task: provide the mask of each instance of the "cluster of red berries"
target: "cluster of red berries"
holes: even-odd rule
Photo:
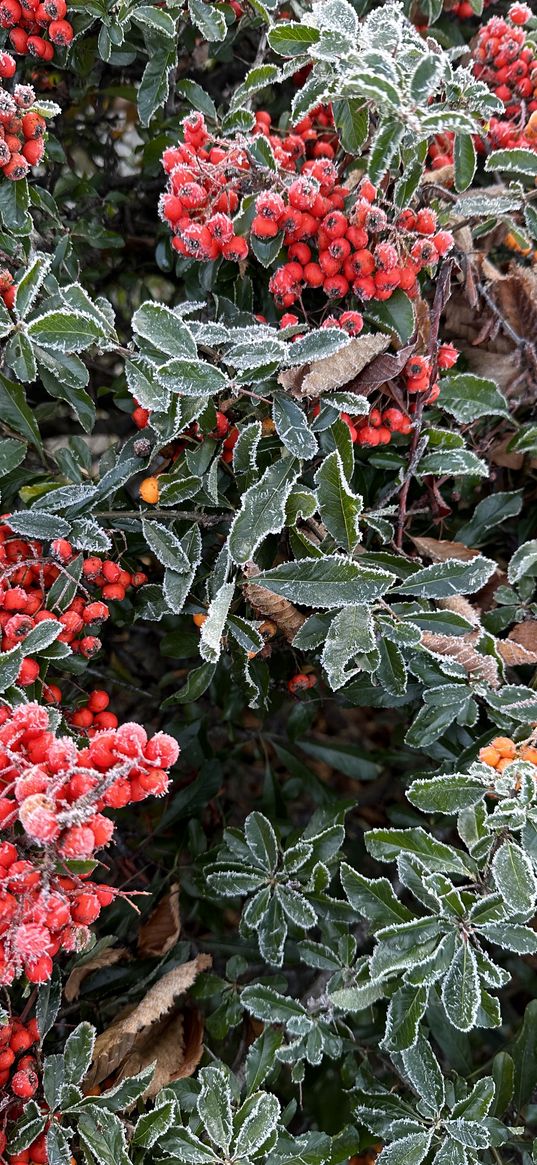
[[[14,1098],[25,1099],[31,1098],[37,1090],[39,1083],[37,1070],[38,1066],[35,1057],[29,1053],[31,1048],[39,1042],[39,1032],[36,1019],[32,1019],[26,1023],[15,1017],[0,1027],[0,1087],[11,1093]],[[5,1146],[0,1135],[0,1152],[4,1152]]]
[[[44,118],[33,108],[36,98],[34,88],[26,85],[16,85],[12,95],[0,85],[0,169],[4,177],[12,181],[17,181],[27,176],[31,166],[37,165],[44,156],[46,123]],[[12,77],[17,69],[14,59],[9,53],[2,51],[0,55],[0,78]],[[2,292],[2,299],[15,280],[5,271],[4,285]],[[14,301],[4,298],[7,307],[12,307]]]
[[[9,40],[14,51],[23,55],[29,54],[46,62],[52,61],[56,47],[64,48],[70,44],[74,35],[73,27],[66,18],[67,8],[65,0],[0,0],[0,27],[9,31]]]
[[[412,428],[412,422],[409,416],[396,406],[390,406],[382,411],[377,407],[372,408],[367,417],[361,415],[353,417],[346,413],[341,413],[340,417],[347,425],[353,443],[364,446],[374,446],[388,444],[394,434],[400,433],[407,436]]]
[[[321,159],[304,166],[301,175],[292,182],[286,192],[287,202],[279,194],[267,192],[257,198],[252,233],[265,238],[282,233],[282,244],[287,247],[287,261],[275,271],[268,284],[277,305],[288,308],[299,299],[304,288],[321,289],[329,299],[340,299],[352,292],[362,301],[389,299],[399,286],[412,298],[417,295],[417,278],[421,269],[435,264],[453,246],[453,238],[449,231],[438,230],[435,212],[425,208],[417,212],[407,208],[400,213],[394,223],[390,223],[386,211],[377,202],[377,189],[365,178],[359,186],[358,197],[350,209],[344,210],[349,191],[338,184],[336,167],[329,159]]]
[[[392,224],[384,208],[376,202],[377,189],[365,178],[350,209],[345,209],[351,192],[341,183],[333,159],[338,145],[333,130],[320,137],[310,114],[283,141],[270,135],[270,116],[262,111],[256,115],[258,131],[269,137],[281,172],[273,181],[275,189],[258,194],[249,233],[260,241],[278,238],[287,250],[286,261],[276,269],[268,285],[278,307],[287,308],[299,300],[304,288],[321,289],[329,299],[339,299],[353,292],[363,301],[388,299],[399,286],[411,297],[417,295],[417,277],[422,268],[431,266],[454,245],[451,233],[439,229],[434,211],[404,209]],[[162,163],[169,176],[169,189],[161,198],[160,211],[175,233],[171,244],[184,256],[205,262],[222,257],[239,261],[248,255],[248,243],[235,233],[231,215],[237,211],[246,178],[251,182],[251,162],[245,150],[235,143],[211,139],[201,114],[192,114],[183,121],[185,144],[165,150]],[[313,113],[327,122],[323,129],[330,131],[332,115],[321,107]],[[311,158],[306,153],[312,135],[315,142]],[[293,171],[293,181],[287,181],[287,172]]]
[[[529,43],[523,27],[531,16],[531,9],[525,3],[515,3],[510,7],[507,18],[494,16],[479,29],[473,52],[473,70],[476,78],[485,82],[504,103],[506,117],[512,120],[520,116],[523,111],[530,113],[537,111],[537,56]]]
[[[167,792],[170,768],[178,758],[179,747],[173,737],[159,731],[150,740],[141,724],[131,723],[97,732],[86,747],[79,747],[71,737],[59,737],[51,730],[47,710],[34,702],[0,709],[0,820],[4,830],[22,829],[24,833],[0,844],[0,983],[9,983],[24,970],[31,982],[46,982],[52,970],[52,957],[60,950],[75,951],[87,944],[87,928],[116,894],[112,889],[84,881],[84,877],[69,873],[69,861],[88,860],[112,839],[115,824],[103,812]],[[57,871],[64,863],[65,876]]]
[[[63,568],[74,559],[75,553],[70,543],[62,538],[53,541],[47,556],[41,542],[17,537],[6,523],[0,526],[0,563],[2,570],[0,581],[0,629],[2,650],[7,651],[18,645],[22,645],[33,627],[46,620],[56,620],[63,626],[58,639],[88,659],[101,649],[101,641],[94,633],[102,622],[110,616],[108,601],[124,599],[128,588],[140,586],[148,580],[143,572],[130,573],[111,560],[91,556],[84,559],[79,589],[83,593],[74,597],[65,610],[60,613],[54,610],[54,598],[48,599],[51,589],[62,573]],[[34,683],[39,675],[39,663],[29,655],[22,662],[17,682],[24,687]],[[94,598],[89,592],[90,587],[100,590],[100,598]],[[66,585],[73,582],[72,577],[66,574]]]
[[[162,218],[167,221],[174,233],[172,245],[182,256],[205,261],[213,261],[221,256],[237,262],[248,255],[248,246],[245,239],[235,234],[231,217],[238,209],[242,177],[250,168],[249,157],[243,148],[230,141],[219,143],[209,136],[203,115],[194,111],[183,120],[184,143],[165,150],[161,161],[169,178],[167,191],[161,196],[159,207]]]
[[[76,710],[64,712],[65,718],[69,725],[89,738],[93,737],[98,731],[117,728],[119,723],[118,719],[115,714],[108,710],[110,702],[110,695],[103,689],[93,689],[88,695],[86,702],[80,705]],[[62,697],[60,692],[60,703]]]
[[[457,3],[447,5],[449,14],[463,20],[475,18],[477,14],[469,0],[461,0]],[[484,0],[484,8],[490,7],[497,0]]]

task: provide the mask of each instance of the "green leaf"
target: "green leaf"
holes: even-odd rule
[[[0,693],[2,693],[12,686],[16,680],[23,660],[23,656],[21,647],[17,645],[6,652],[0,652]]]
[[[523,491],[498,491],[484,498],[477,504],[469,521],[457,530],[457,540],[464,542],[466,546],[476,547],[489,538],[492,529],[520,513],[523,503]]]
[[[122,1123],[116,1115],[109,1112],[100,1112],[94,1105],[91,1113],[85,1112],[78,1117],[77,1131],[83,1146],[91,1155],[98,1165],[130,1165]]]
[[[428,989],[423,986],[413,986],[405,984],[397,990],[391,998],[387,1013],[385,1034],[381,1045],[391,1053],[402,1052],[415,1046],[418,1036],[419,1026],[427,1005],[428,997]]]
[[[199,1074],[201,1090],[197,1100],[197,1112],[205,1130],[212,1142],[227,1155],[233,1134],[231,1095],[228,1079],[223,1070],[215,1067],[208,1067],[201,1070]]]
[[[227,28],[225,17],[212,3],[208,3],[203,0],[188,0],[188,6],[191,19],[201,33],[204,39],[210,42],[219,42],[225,39]]]
[[[433,1161],[433,1165],[468,1165],[468,1158],[464,1146],[460,1144],[448,1137],[446,1137],[438,1151],[435,1155]]]
[[[428,1153],[432,1138],[432,1130],[431,1132],[413,1133],[393,1142],[384,1148],[378,1158],[378,1165],[421,1165]]]
[[[327,555],[321,559],[313,561],[305,560],[284,563],[256,577],[256,584],[264,587],[268,590],[301,605],[330,609],[349,604],[373,602],[386,592],[394,580],[394,576],[386,571],[371,567],[363,567],[339,555]]]
[[[282,1033],[274,1028],[266,1027],[249,1048],[245,1063],[245,1080],[247,1093],[251,1094],[260,1086],[274,1069],[276,1053],[282,1042]]]
[[[15,311],[19,320],[24,318],[32,306],[50,269],[52,258],[48,255],[37,251],[32,260],[25,270],[16,287],[15,306]]]
[[[419,857],[429,871],[452,872],[468,876],[468,872],[473,870],[473,863],[464,855],[434,838],[421,827],[407,829],[375,829],[368,832],[365,836],[366,847],[372,856],[382,861],[395,861],[402,852]]]
[[[275,1130],[280,1116],[280,1105],[276,1097],[262,1092],[258,1092],[247,1099],[237,1114],[235,1122],[236,1132],[233,1150],[234,1156],[238,1158],[246,1158],[258,1155]]]
[[[56,310],[47,311],[31,320],[26,329],[29,337],[46,350],[74,353],[86,350],[96,342],[107,338],[107,330],[97,319],[84,312],[72,309],[64,311]]]
[[[312,46],[318,43],[320,39],[320,32],[316,28],[290,21],[285,21],[271,29],[268,35],[269,43],[272,49],[282,56],[289,57],[302,55]]]
[[[256,865],[272,873],[276,868],[278,863],[278,845],[276,836],[269,820],[262,814],[258,812],[253,812],[246,817],[245,828],[245,839],[252,854]]]
[[[508,908],[515,914],[521,915],[527,918],[533,913],[537,892],[537,883],[531,861],[523,849],[512,841],[507,840],[500,847],[494,855],[491,865],[492,874],[496,888],[501,895]]]
[[[449,597],[455,594],[467,595],[480,590],[492,576],[496,568],[496,562],[480,555],[468,562],[452,559],[426,567],[412,575],[407,582],[399,584],[397,588],[398,593],[408,594],[423,598],[434,599]]]
[[[23,387],[8,379],[0,372],[0,415],[3,422],[22,436],[34,447],[41,451],[42,447],[39,429],[32,411],[27,404]]]
[[[173,311],[165,305],[155,302],[146,302],[135,312],[132,318],[132,326],[135,333],[159,351],[173,357],[189,359],[197,357],[197,345],[187,324]]]
[[[465,1032],[471,1030],[475,1024],[480,1002],[480,984],[475,952],[468,942],[459,943],[455,956],[442,985],[442,1000],[445,1012],[450,1022],[457,1030]]]
[[[367,138],[369,130],[369,112],[366,104],[358,99],[339,99],[332,103],[334,121],[344,150],[353,155],[359,155],[363,145]]]
[[[397,288],[387,301],[379,302],[372,300],[365,305],[365,314],[367,318],[378,324],[383,331],[395,334],[403,344],[409,341],[413,333],[415,325],[415,310],[412,302],[401,288]]]
[[[92,1059],[95,1036],[95,1029],[87,1022],[83,1022],[68,1036],[64,1049],[65,1078],[67,1083],[78,1084],[82,1081],[88,1070]]]
[[[52,1121],[46,1135],[47,1156],[49,1165],[71,1165],[71,1159],[72,1157],[70,1145],[66,1135],[59,1125],[56,1121]]]
[[[455,138],[454,147],[455,187],[458,192],[466,190],[471,184],[473,180],[477,163],[477,157],[472,134],[457,134]]]
[[[469,373],[461,373],[442,378],[440,406],[460,422],[465,424],[487,416],[499,416],[510,418],[509,404],[495,381]]]
[[[404,133],[403,123],[391,118],[380,123],[379,127],[371,145],[368,162],[368,174],[371,181],[375,184],[379,182],[390,168],[399,149]]]
[[[412,915],[409,909],[398,900],[389,881],[385,878],[375,879],[369,879],[346,863],[342,863],[340,870],[340,875],[343,888],[350,904],[357,912],[365,917],[376,927],[410,920]]]
[[[412,1085],[420,1097],[435,1114],[439,1113],[445,1104],[445,1093],[444,1078],[438,1061],[427,1039],[421,1033],[413,1046],[404,1051],[402,1056],[405,1072]]]
[[[485,170],[492,172],[500,171],[510,174],[522,174],[537,178],[537,155],[533,150],[520,148],[513,149],[501,149],[491,152],[485,161]]]
[[[370,607],[361,603],[347,606],[334,617],[326,636],[321,660],[332,690],[338,690],[359,670],[359,666],[352,667],[352,663],[357,655],[365,654],[373,650],[375,646],[374,630]],[[351,664],[350,670],[346,670],[349,663]]]
[[[308,460],[315,456],[317,449],[317,440],[310,428],[303,410],[296,401],[282,393],[274,393],[272,415],[278,434],[286,448],[297,458]]]
[[[229,387],[229,382],[225,374],[218,368],[203,360],[174,358],[160,366],[158,370],[158,379],[164,387],[173,393],[177,393],[187,397],[209,396],[223,391]]]
[[[157,559],[162,565],[181,574],[190,574],[191,564],[179,538],[174,534],[172,530],[160,523],[149,519],[142,519],[142,530],[146,543]]]
[[[284,457],[267,468],[261,479],[250,487],[242,496],[241,508],[235,517],[231,527],[228,542],[229,553],[234,561],[241,564],[248,562],[253,556],[257,548],[269,534],[279,532],[285,524],[285,507],[287,499],[298,477],[299,465],[293,457]]]
[[[512,585],[517,583],[528,574],[533,575],[537,573],[537,538],[521,544],[511,557],[508,567],[508,580]]]
[[[156,1106],[151,1110],[141,1114],[136,1123],[132,1137],[132,1144],[149,1150],[161,1136],[167,1132],[173,1122],[175,1114],[175,1105],[173,1100],[168,1100]]]
[[[27,452],[27,446],[24,442],[14,439],[0,440],[0,474],[3,479],[14,469],[18,467],[24,460]]]
[[[416,471],[418,475],[431,474],[440,475],[489,477],[489,468],[484,460],[480,459],[477,455],[468,449],[454,448],[444,448],[427,453],[421,458]]]
[[[207,618],[202,627],[200,639],[200,656],[207,662],[215,664],[220,657],[222,639],[230,607],[235,591],[235,582],[230,583],[223,583],[212,600],[208,610]]]
[[[36,1009],[36,1015],[41,1043],[52,1027],[56,1019],[61,1004],[62,992],[61,974],[56,966],[49,981],[39,987]]]
[[[493,1116],[503,1116],[512,1101],[514,1090],[514,1061],[509,1053],[501,1051],[495,1055],[492,1065],[492,1075],[495,1087],[494,1101],[491,1111]]]
[[[188,678],[184,686],[167,699],[165,706],[177,703],[184,704],[190,704],[197,700],[207,689],[212,681],[217,666],[213,663],[204,663],[199,667],[189,672]]]
[[[10,1121],[8,1126],[9,1138],[8,1142],[9,1153],[14,1155],[22,1152],[27,1149],[42,1132],[45,1126],[46,1118],[34,1100],[30,1100],[25,1103],[23,1111],[16,1121]]]
[[[315,481],[317,487],[319,508],[322,521],[338,545],[351,552],[359,539],[359,517],[363,507],[363,498],[353,493],[348,482],[339,452],[336,450],[326,456],[316,474]]]
[[[162,37],[173,40],[176,34],[176,25],[175,21],[170,14],[156,6],[146,5],[142,5],[134,10],[132,17],[135,22],[143,27],[147,27]]]
[[[448,776],[441,776],[417,780],[412,783],[407,793],[408,800],[418,808],[425,812],[439,812],[449,814],[454,813],[477,804],[486,796],[486,786],[483,781],[476,776],[455,773]]]
[[[526,1007],[522,1026],[516,1040],[509,1049],[514,1065],[514,1100],[516,1111],[520,1111],[526,1104],[530,1098],[537,1083],[537,1000],[532,1000]]]
[[[216,107],[212,99],[206,91],[201,86],[191,79],[184,79],[177,84],[174,91],[179,95],[185,96],[189,103],[195,108],[203,113],[205,117],[214,122],[218,120]],[[274,66],[267,66],[267,68],[274,69],[277,74],[279,72]]]
[[[157,109],[164,105],[169,93],[170,81],[170,71],[176,63],[176,49],[174,43],[173,47],[163,46],[151,55],[146,66],[138,89],[137,102],[140,119],[143,126],[148,125]]]
[[[409,96],[412,102],[417,105],[426,104],[428,99],[436,90],[441,80],[444,69],[442,58],[439,53],[423,53],[409,80]]]

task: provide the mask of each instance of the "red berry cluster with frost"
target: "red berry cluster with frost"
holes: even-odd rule
[[[39,1085],[38,1066],[35,1056],[30,1054],[30,1050],[40,1039],[37,1022],[34,1018],[25,1023],[17,1018],[13,1018],[0,1027],[0,1088],[5,1090],[6,1095],[22,1100],[30,1099],[35,1093]],[[0,1138],[0,1153],[4,1151],[5,1147]]]
[[[4,833],[10,830],[10,837],[0,843],[0,983],[8,984],[24,971],[31,982],[44,982],[50,977],[53,956],[59,952],[83,949],[89,937],[87,929],[116,895],[114,889],[99,886],[70,871],[69,861],[88,860],[112,839],[115,823],[104,812],[166,793],[170,768],[178,758],[179,747],[172,737],[159,731],[150,740],[141,724],[129,723],[96,733],[86,747],[79,747],[71,737],[58,736],[51,730],[47,710],[34,702],[0,710],[0,819]]]
[[[475,18],[477,13],[468,0],[461,0],[461,2],[447,5],[449,15],[455,16],[456,18],[465,20]],[[484,7],[485,9],[491,6],[497,0],[484,0]]]
[[[84,558],[78,590],[82,593],[75,596],[64,611],[57,611],[49,597],[52,586],[76,555],[67,539],[60,538],[52,542],[48,555],[40,541],[22,539],[13,533],[5,522],[0,527],[0,630],[2,651],[7,651],[18,645],[22,645],[32,628],[46,620],[56,620],[63,626],[58,639],[88,659],[100,650],[101,642],[95,633],[101,623],[109,617],[108,601],[124,599],[128,588],[140,586],[148,580],[143,572],[130,573],[111,560],[93,556]],[[23,661],[16,682],[26,687],[35,682],[39,675],[39,663],[29,655]],[[95,597],[90,591],[97,588],[101,597]],[[66,580],[72,583],[72,576],[66,576]]]
[[[390,443],[393,435],[399,433],[407,436],[412,428],[411,418],[396,406],[391,406],[381,411],[378,407],[372,407],[367,418],[361,415],[353,417],[346,413],[341,413],[340,417],[348,426],[352,442],[362,446],[368,446],[372,447]]]
[[[53,60],[55,53],[55,47],[64,48],[70,44],[74,35],[73,27],[65,18],[67,14],[67,6],[65,0],[0,0],[0,27],[9,31],[9,40],[14,51],[22,55],[29,55],[47,62]]]
[[[415,212],[408,207],[393,223],[377,200],[377,189],[365,179],[350,209],[346,206],[352,192],[339,181],[338,171],[333,161],[338,143],[333,131],[321,140],[310,116],[282,141],[270,133],[270,117],[260,112],[257,116],[258,132],[267,134],[281,170],[272,190],[263,190],[255,199],[255,213],[250,229],[251,235],[262,242],[278,237],[287,250],[286,261],[276,269],[268,285],[278,307],[289,308],[299,299],[304,289],[321,289],[329,299],[340,299],[352,292],[362,300],[387,300],[399,286],[411,296],[416,296],[419,271],[432,265],[454,245],[450,232],[438,230],[435,213],[427,209]],[[247,240],[235,235],[231,216],[239,207],[241,195],[254,178],[249,156],[238,144],[210,138],[201,114],[192,114],[184,122],[185,144],[165,151],[162,162],[169,175],[169,190],[161,197],[160,212],[174,231],[173,245],[183,256],[202,261],[224,258],[239,260],[249,254]],[[331,116],[321,107],[316,116],[324,116],[329,129]],[[306,156],[311,134],[315,140],[312,157]],[[144,411],[140,411],[134,423],[144,425]]]
[[[171,245],[184,257],[206,261],[216,260],[220,255],[238,262],[248,255],[248,246],[245,239],[235,234],[231,215],[237,211],[244,173],[251,169],[246,151],[235,143],[228,141],[218,142],[208,134],[204,118],[201,113],[192,113],[183,120],[184,143],[165,149],[161,161],[168,176],[168,190],[161,196],[159,208],[162,218],[167,221],[174,233]]]
[[[36,96],[32,86],[16,85],[12,94],[0,86],[0,170],[8,180],[17,181],[25,177],[32,166],[38,165],[44,155],[46,124],[45,120],[34,107]],[[2,51],[0,55],[0,78],[13,76],[16,68],[15,61],[9,53]],[[7,307],[12,307],[12,301],[3,297],[14,282],[13,277],[1,293]],[[9,277],[9,272],[1,272],[4,284]],[[2,9],[2,0],[0,0],[0,14]],[[8,4],[10,0],[3,0]]]
[[[523,27],[532,15],[528,4],[516,3],[510,7],[507,18],[494,16],[479,29],[473,52],[473,70],[476,78],[485,82],[504,103],[506,118],[512,120],[527,112],[531,113],[537,110],[537,59],[534,48],[527,41],[527,35]]]

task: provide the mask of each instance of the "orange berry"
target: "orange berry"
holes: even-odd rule
[[[520,755],[521,759],[532,764],[537,765],[537,748],[533,746],[528,745],[524,746],[520,749]]]
[[[141,483],[139,489],[139,494],[142,500],[149,504],[155,505],[159,499],[159,491],[158,478],[155,476],[151,476],[144,479]]]
[[[496,768],[500,758],[500,754],[496,750],[496,749],[489,745],[483,748],[479,752],[479,758],[481,762],[488,765],[491,767]]]
[[[491,743],[492,747],[499,753],[502,758],[509,759],[513,759],[516,755],[516,745],[514,741],[506,737],[496,737]]]
[[[278,627],[273,621],[267,620],[260,625],[258,629],[262,637],[266,640],[273,638],[277,633]]]
[[[501,773],[511,762],[511,758],[504,757],[500,759],[496,767],[496,771]]]
[[[195,613],[193,616],[193,621],[196,627],[201,628],[207,619],[209,617],[205,614],[201,613]]]

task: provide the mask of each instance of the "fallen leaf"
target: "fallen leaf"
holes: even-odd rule
[[[354,391],[365,395],[381,385],[394,379],[400,372],[409,358],[415,347],[415,340],[401,348],[396,354],[384,353],[374,358],[353,381],[350,387]]]
[[[434,654],[453,659],[463,667],[468,674],[469,678],[485,682],[495,690],[499,685],[498,663],[493,657],[479,654],[474,645],[480,635],[473,632],[468,635],[460,636],[453,636],[423,631],[421,638],[422,646]]]
[[[510,632],[508,638],[509,640],[522,646],[527,651],[531,653],[537,654],[537,619],[531,619],[515,626]]]
[[[293,368],[280,373],[278,381],[285,389],[300,397],[316,397],[344,386],[356,378],[369,363],[390,346],[390,336],[379,333],[362,335],[356,338],[335,354],[311,364],[307,364],[298,368]]]
[[[446,540],[439,540],[427,537],[412,537],[412,541],[420,556],[429,558],[434,562],[442,562],[451,559],[456,559],[462,561],[470,561],[479,555],[480,551],[467,547],[464,543]]]
[[[162,957],[170,951],[178,940],[181,930],[181,924],[179,908],[179,899],[180,889],[179,884],[174,883],[167,894],[163,897],[144,924],[141,926],[138,938],[138,953],[142,956],[151,956]]]
[[[138,1041],[124,1061],[116,1078],[116,1083],[129,1076],[135,1075],[155,1062],[155,1069],[153,1077],[145,1095],[147,1099],[151,1098],[172,1081],[192,1075],[200,1061],[203,1051],[203,1020],[198,1008],[173,1014],[152,1027],[144,1038]]]
[[[95,971],[114,965],[124,959],[130,959],[130,954],[126,947],[106,947],[80,965],[75,967],[67,979],[64,992],[66,1001],[71,1002],[78,998],[81,986],[85,979]]]
[[[244,597],[257,612],[272,620],[287,640],[291,642],[306,620],[306,616],[301,613],[290,601],[273,594],[265,588],[249,581],[243,588]],[[251,579],[261,572],[259,568],[253,563],[247,563],[244,572],[247,579]]]
[[[498,648],[504,662],[508,666],[517,666],[532,665],[537,663],[537,651],[530,650],[526,649],[523,645],[513,641],[509,638],[498,643]]]
[[[92,1065],[87,1081],[88,1086],[101,1082],[117,1070],[131,1053],[149,1038],[153,1039],[153,1029],[157,1029],[161,1020],[175,1008],[176,1000],[192,986],[198,975],[212,965],[212,957],[207,954],[200,954],[194,959],[171,970],[153,985],[141,1001],[117,1019],[113,1024],[96,1038]]]

